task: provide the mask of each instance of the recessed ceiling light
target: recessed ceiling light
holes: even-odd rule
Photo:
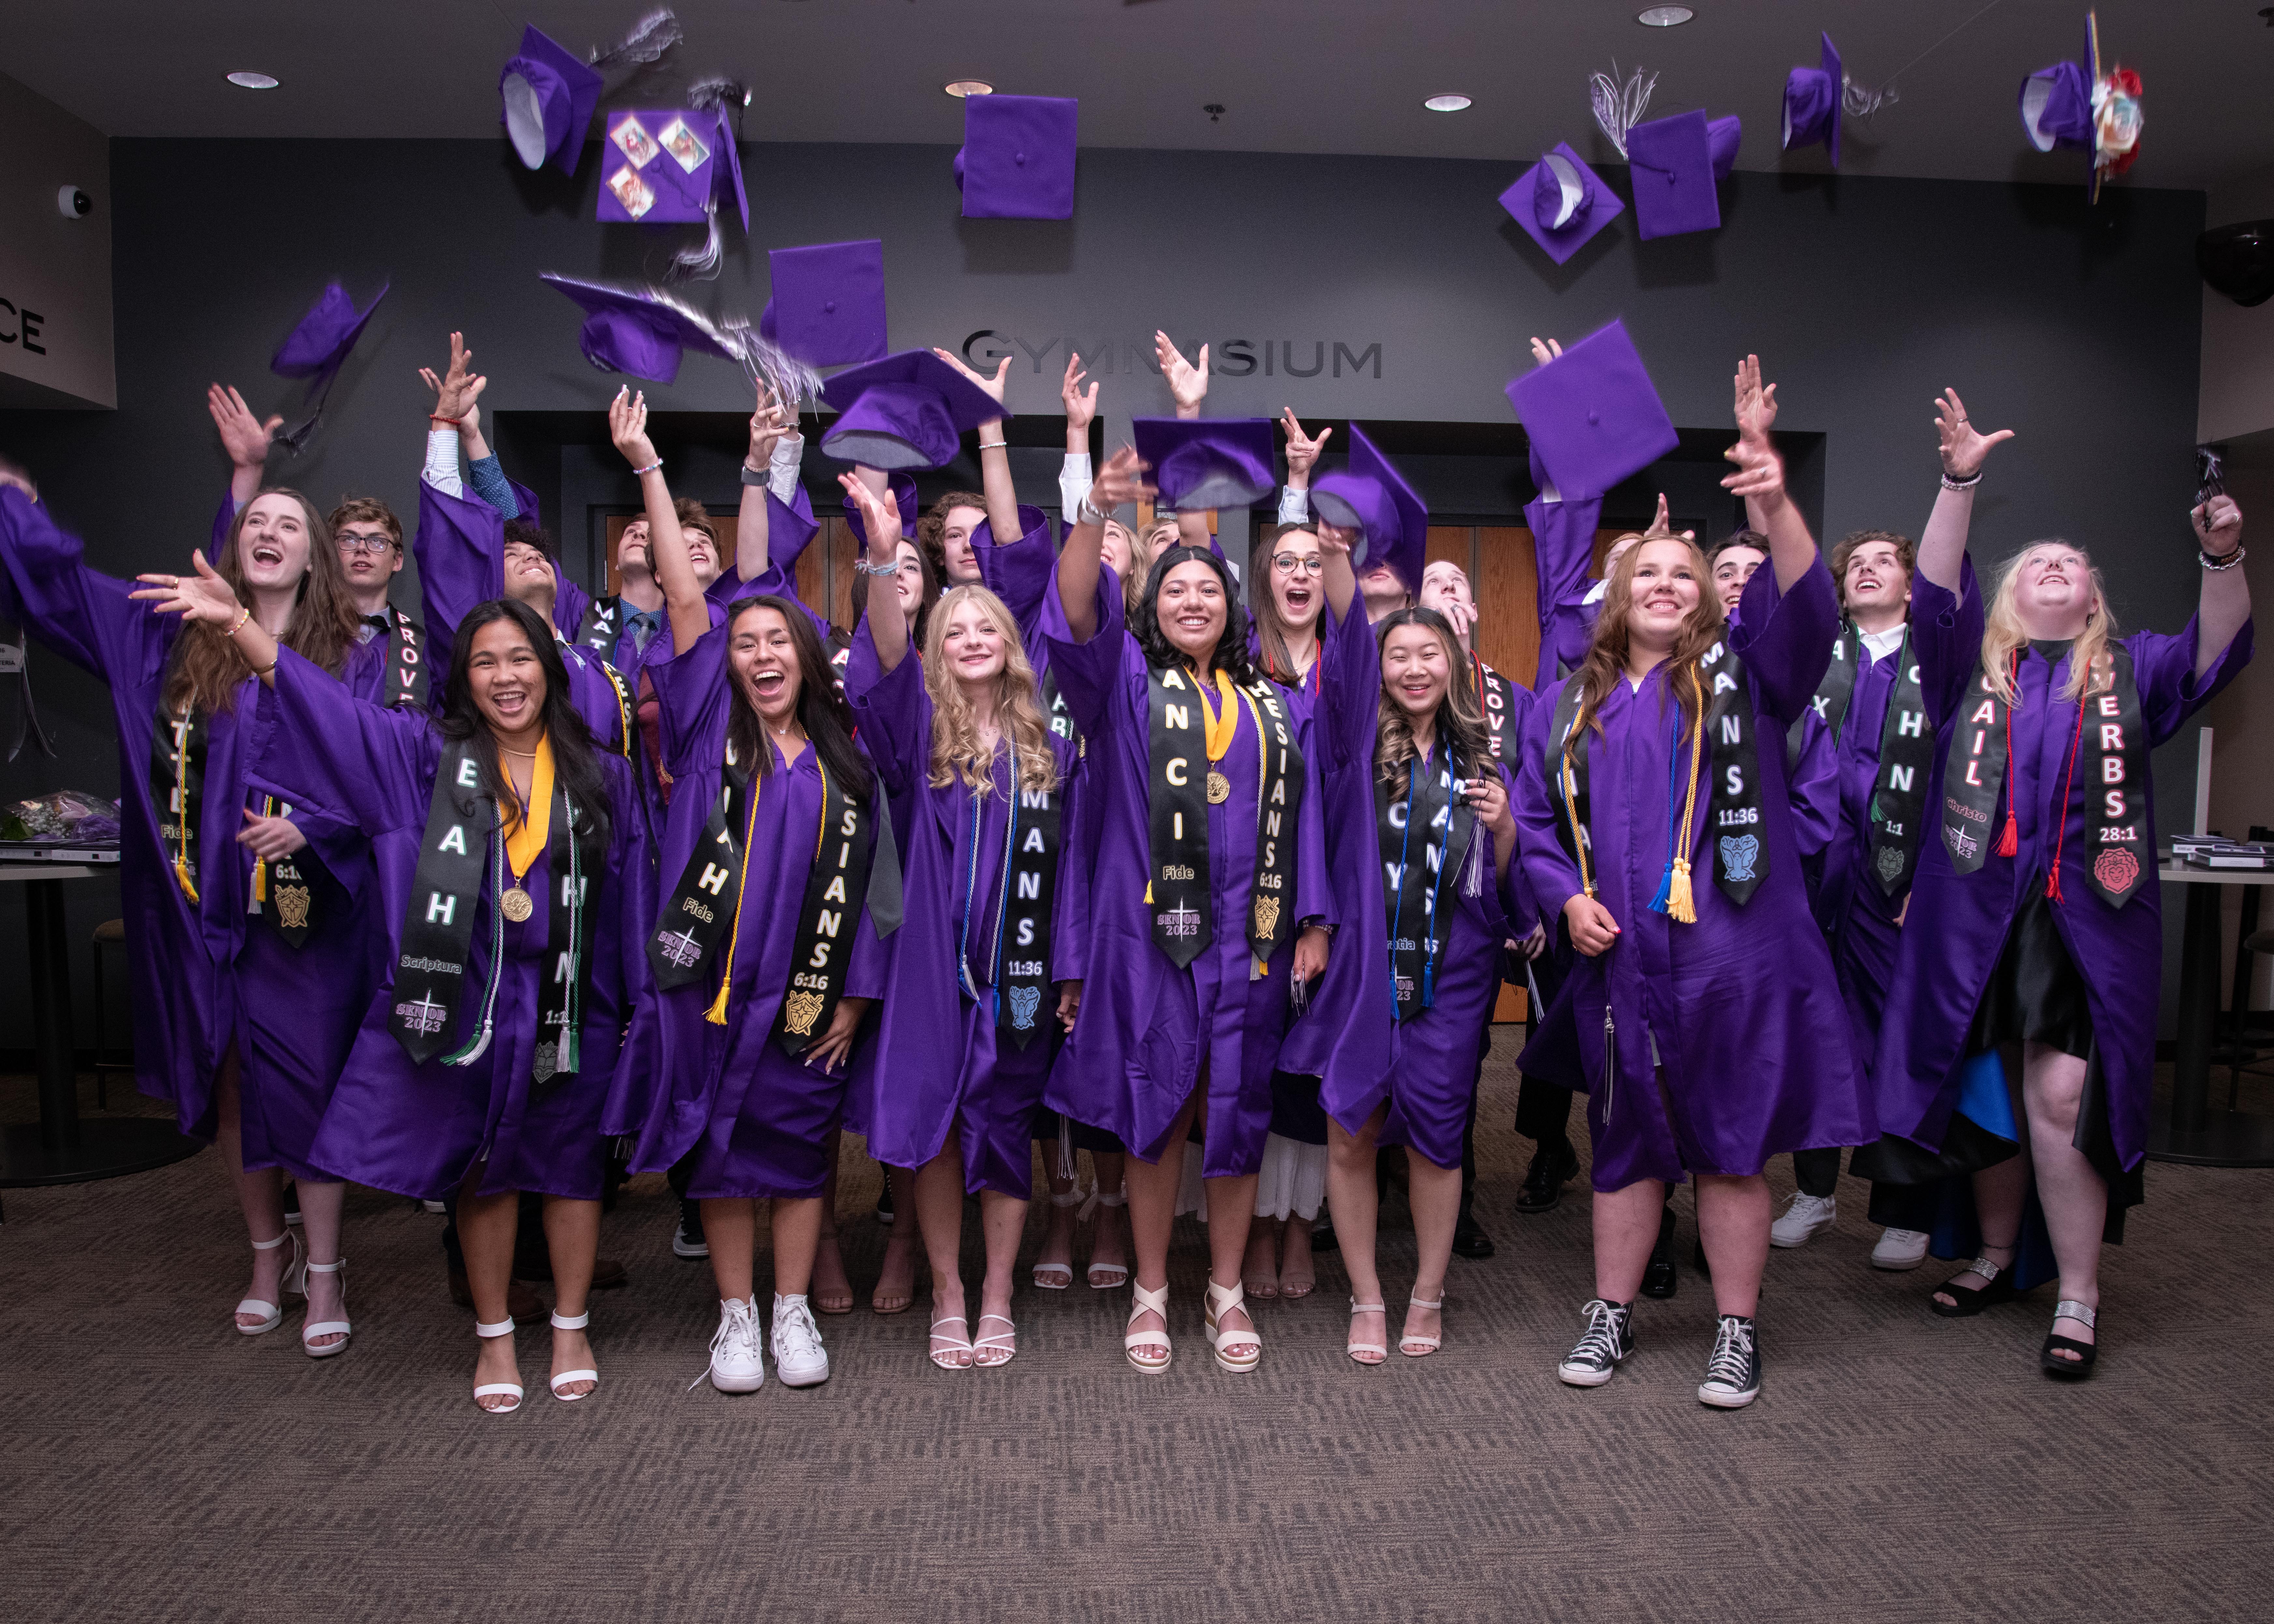
[[[226,77],[230,83],[244,88],[261,90],[277,87],[280,80],[272,76],[256,71],[240,71],[229,73]]]
[[[1646,8],[1638,14],[1637,21],[1644,26],[1662,28],[1676,26],[1692,20],[1695,14],[1691,8],[1680,5],[1656,5]]]
[[[945,94],[960,99],[975,95],[986,95],[993,93],[993,86],[987,82],[975,79],[958,79],[945,86]]]
[[[1472,105],[1472,98],[1465,94],[1442,94],[1427,98],[1424,104],[1427,109],[1442,112],[1449,112],[1465,109]]]

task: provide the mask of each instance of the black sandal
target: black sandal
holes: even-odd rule
[[[2067,1380],[2084,1380],[2092,1375],[2097,1357],[2097,1344],[2082,1342],[2052,1333],[2046,1337],[2041,1352],[2040,1365],[2047,1373]],[[2061,1300],[2055,1304],[2054,1319],[2068,1318],[2097,1329],[2097,1311],[2093,1306],[2074,1300]],[[2076,1354],[2074,1359],[2060,1357],[2063,1350]]]
[[[1980,1275],[1985,1282],[1981,1288],[1970,1288],[1955,1284],[1956,1276],[1934,1289],[1937,1294],[1947,1294],[1956,1301],[1947,1304],[1931,1293],[1928,1306],[1939,1316],[1952,1318],[1972,1317],[1992,1306],[2014,1300],[2018,1294],[2008,1266],[2001,1266],[1984,1256],[1977,1256],[1961,1274],[1971,1273]]]

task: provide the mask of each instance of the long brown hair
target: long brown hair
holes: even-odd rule
[[[1630,548],[1620,558],[1607,578],[1606,592],[1586,654],[1571,680],[1578,683],[1580,697],[1573,731],[1593,725],[1600,733],[1600,707],[1616,682],[1623,680],[1630,654],[1630,626],[1633,578],[1640,553],[1647,545],[1668,541],[1684,546],[1698,589],[1698,604],[1683,622],[1666,662],[1671,673],[1687,675],[1687,683],[1669,682],[1686,718],[1694,718],[1702,709],[1702,686],[1697,674],[1698,659],[1725,634],[1726,623],[1718,594],[1713,589],[1707,560],[1695,543],[1678,537],[1650,537]]]
[[[305,495],[286,486],[265,487],[252,500],[272,494],[290,498],[301,509],[308,540],[309,565],[299,583],[291,617],[279,643],[336,677],[343,669],[348,653],[356,646],[358,619],[328,523]],[[253,672],[221,626],[200,622],[186,627],[177,642],[162,695],[169,711],[189,710],[207,714],[230,710],[237,687]],[[239,537],[253,502],[238,510],[215,567],[243,604],[250,604],[250,591],[238,555]]]
[[[1303,678],[1296,672],[1287,643],[1288,626],[1281,613],[1273,587],[1275,572],[1272,561],[1280,542],[1299,535],[1316,543],[1316,534],[1303,525],[1261,527],[1250,546],[1248,579],[1253,584],[1249,613],[1255,630],[1261,673],[1284,687],[1300,687]],[[1315,598],[1320,619],[1323,619],[1324,582],[1321,575]],[[1315,633],[1320,620],[1314,619],[1313,625]],[[1314,663],[1320,650],[1314,650]]]
[[[1438,706],[1434,720],[1437,737],[1468,770],[1490,759],[1489,730],[1472,681],[1472,669],[1448,620],[1436,610],[1412,605],[1391,613],[1371,630],[1379,643],[1385,643],[1389,633],[1400,627],[1417,626],[1433,633],[1442,645],[1449,666],[1449,686]],[[1406,784],[1411,766],[1419,757],[1409,715],[1383,686],[1379,690],[1375,765],[1382,782],[1396,788]]]

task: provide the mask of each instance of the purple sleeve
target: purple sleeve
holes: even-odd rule
[[[891,673],[883,673],[865,615],[854,633],[852,651],[846,673],[846,694],[859,720],[862,741],[889,795],[898,801],[908,795],[926,778],[931,743],[931,705],[912,648]]]
[[[1088,772],[1085,752],[1074,748],[1059,748],[1063,790],[1064,816],[1061,832],[1061,853],[1053,902],[1052,981],[1085,980],[1088,949],[1091,934],[1091,861],[1097,846],[1097,795]]]
[[[1909,634],[1931,723],[1939,729],[1955,713],[1962,702],[1965,688],[1980,660],[1984,628],[1984,607],[1970,557],[1962,560],[1960,591],[1955,595],[1914,571]]]
[[[1321,771],[1341,770],[1371,758],[1378,728],[1382,688],[1379,641],[1366,620],[1362,604],[1353,601],[1352,616],[1337,620],[1330,606],[1321,609],[1320,659],[1322,665],[1321,688],[1321,723],[1314,734],[1327,740],[1329,761],[1321,763]]]
[[[1538,609],[1542,630],[1540,670],[1535,674],[1534,688],[1555,676],[1551,651],[1566,651],[1547,635],[1563,599],[1581,595],[1586,588],[1601,505],[1600,497],[1547,501],[1537,495],[1524,509],[1534,542]],[[1548,480],[1535,451],[1529,455],[1533,483],[1544,490]]]
[[[87,568],[80,538],[57,529],[46,508],[11,486],[0,488],[0,568],[5,568],[16,613],[26,629],[49,648],[95,675],[116,684],[138,684],[154,679],[166,660],[178,622],[130,598],[135,585]]]
[[[1518,829],[1517,853],[1511,853],[1505,877],[1495,876],[1497,883],[1497,898],[1509,935],[1517,936],[1527,934],[1540,920],[1540,912],[1530,886],[1520,855],[1522,838]],[[1497,768],[1508,793],[1511,810],[1516,804],[1517,776],[1509,764],[1503,762]],[[1499,854],[1496,849],[1492,853],[1496,867]]]
[[[610,883],[614,895],[613,951],[618,956],[623,1017],[629,1023],[648,989],[652,970],[645,951],[649,936],[656,929],[660,910],[654,857],[645,839],[647,827],[636,770],[617,757],[602,763],[611,786]]]
[[[1337,890],[1328,866],[1324,838],[1324,794],[1319,763],[1306,759],[1303,803],[1298,812],[1297,834],[1295,918],[1299,928],[1315,921],[1337,927],[1342,922],[1337,903]]]
[[[555,560],[556,592],[553,611],[553,621],[557,631],[565,638],[574,641],[582,628],[585,616],[594,600],[579,584],[562,575]]]
[[[778,571],[783,579],[794,581],[797,560],[817,531],[818,525],[812,516],[809,500],[802,486],[799,486],[794,506],[785,506],[769,489],[766,497],[769,568],[752,582],[745,582],[732,560],[705,590],[715,610],[724,611],[740,598],[774,590],[760,584]]]
[[[231,490],[225,488],[215,515],[207,555],[209,562],[218,568],[233,528],[237,513],[240,510]]]
[[[1578,873],[1558,838],[1558,823],[1564,814],[1549,778],[1548,762],[1556,753],[1558,741],[1552,737],[1555,710],[1562,683],[1539,693],[1523,740],[1512,805],[1518,837],[1517,861],[1524,868],[1524,880],[1543,916],[1552,921],[1570,897],[1583,891]]]
[[[264,687],[254,717],[254,737],[247,751],[255,786],[297,806],[307,804],[356,824],[367,837],[423,824],[431,794],[425,774],[433,724],[424,715],[359,701],[328,673],[289,650],[280,649],[274,688]]]
[[[727,659],[728,635],[722,626],[715,626],[691,648],[645,667],[659,702],[664,763],[675,778],[716,770],[724,752],[733,701]]]
[[[448,658],[458,627],[478,605],[504,596],[502,519],[488,504],[443,492],[422,477],[419,481],[420,507],[411,548],[419,580],[422,621],[430,639],[430,692],[438,703],[447,680]]]
[[[806,604],[797,590],[794,573],[779,563],[771,563],[766,570],[745,585],[735,597],[777,596],[796,604],[805,610],[815,628],[817,634],[826,643],[833,628],[825,616]]]
[[[1838,751],[1829,727],[1811,706],[1801,720],[1802,743],[1799,759],[1788,783],[1788,798],[1797,846],[1803,858],[1816,855],[1828,846],[1841,816]]]
[[[1023,636],[1031,635],[1040,617],[1043,604],[1054,590],[1057,559],[1051,538],[1050,520],[1041,508],[1021,504],[1017,510],[1023,534],[1012,541],[997,543],[990,522],[983,521],[971,537],[971,545],[983,583],[1005,603]]]
[[[1812,697],[1826,672],[1839,630],[1838,595],[1820,553],[1788,591],[1780,591],[1773,563],[1756,570],[1745,588],[1736,622],[1726,634],[1754,685],[1761,708],[1787,726],[1811,709]]]
[[[1097,630],[1087,642],[1074,642],[1055,583],[1043,600],[1041,628],[1048,648],[1050,670],[1081,733],[1094,741],[1103,739],[1119,707],[1115,701],[1121,688],[1125,658],[1130,641],[1124,622],[1121,584],[1111,567],[1101,565],[1095,612]]]
[[[2199,623],[2192,618],[2185,629],[2176,635],[2141,631],[2125,641],[2133,656],[2135,683],[2152,746],[2160,746],[2176,733],[2181,725],[2236,676],[2253,657],[2254,623],[2247,620],[2208,673],[2198,678]]]

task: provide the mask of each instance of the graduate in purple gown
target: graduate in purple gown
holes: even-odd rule
[[[1052,1026],[1071,1024],[1079,990],[1065,971],[1078,961],[1080,921],[1057,909],[1078,749],[1048,727],[1011,611],[983,585],[953,586],[936,607],[921,662],[908,642],[908,620],[897,594],[879,591],[856,632],[847,687],[867,746],[892,799],[905,856],[908,921],[895,944],[892,992],[882,1011],[865,1117],[870,1153],[893,1168],[910,1170],[931,1277],[934,1314],[927,1357],[945,1370],[1007,1364],[1018,1348],[1010,1310],[1014,1264],[1031,1195],[1032,1129],[1055,1049]],[[976,1316],[967,1303],[959,1265],[965,1195],[978,1196],[987,1262]],[[844,483],[863,500],[871,543],[862,567],[876,576],[895,569],[889,508],[855,477]]]
[[[1352,1292],[1347,1355],[1360,1365],[1386,1358],[1386,1307],[1375,1261],[1376,1144],[1404,1146],[1418,1252],[1415,1283],[1397,1347],[1410,1357],[1431,1354],[1442,1344],[1443,1285],[1460,1207],[1461,1170],[1484,1032],[1500,990],[1502,944],[1510,931],[1506,882],[1517,842],[1506,782],[1453,627],[1434,609],[1396,611],[1376,627],[1338,627],[1330,640],[1318,738],[1329,821],[1360,836],[1365,847],[1334,867],[1344,926],[1335,959],[1360,974],[1304,1018],[1334,1034],[1323,1057],[1321,1101],[1329,1119],[1329,1199]],[[1347,577],[1346,553],[1336,546],[1337,573]]]
[[[1933,1229],[1938,1254],[1975,1260],[1931,1297],[1936,1312],[1967,1317],[2057,1274],[2059,1293],[2039,1364],[2049,1374],[2076,1379],[2095,1368],[2101,1243],[2121,1239],[2124,1212],[2141,1199],[2163,944],[2150,752],[2238,673],[2252,655],[2249,591],[2241,569],[2240,508],[2219,494],[2190,513],[2202,584],[2196,616],[2181,633],[2117,635],[2101,575],[2082,550],[2059,539],[2033,543],[2001,568],[1986,598],[1963,549],[1984,443],[1954,391],[1939,402],[1945,487],[1920,545],[1910,620],[1922,694],[1936,728],[1935,772],[1873,1071],[1883,1138],[1857,1156],[1856,1168],[1879,1180],[1874,1214],[1892,1219],[1900,1185],[1925,1185],[1941,1199],[1914,1208],[1905,1227]]]
[[[182,1132],[220,1146],[254,1254],[252,1284],[233,1316],[239,1331],[255,1335],[278,1327],[288,1293],[309,1295],[302,1346],[317,1357],[341,1352],[348,1341],[340,1252],[343,1186],[312,1144],[373,975],[368,866],[358,831],[296,798],[282,805],[249,785],[247,734],[256,692],[251,667],[219,634],[152,613],[127,583],[87,568],[79,539],[60,530],[24,485],[0,489],[0,553],[15,611],[32,635],[109,686],[119,741],[122,909],[126,929],[138,1088],[173,1105]],[[317,663],[335,691],[343,677],[373,696],[383,689],[378,650],[358,643],[345,577],[322,519],[300,493],[278,487],[222,507],[220,568],[254,619]],[[286,1230],[281,1186],[286,1171],[297,1181],[314,1277]]]
[[[1693,1174],[1720,1320],[1699,1399],[1722,1408],[1750,1403],[1761,1381],[1753,1316],[1768,1246],[1770,1201],[1762,1170],[1772,1154],[1870,1138],[1869,1104],[1823,941],[1810,915],[1784,772],[1783,734],[1806,708],[1827,661],[1837,618],[1833,588],[1759,420],[1758,364],[1749,357],[1738,372],[1739,471],[1726,480],[1771,542],[1771,565],[1752,578],[1738,625],[1727,626],[1696,545],[1675,537],[1640,542],[1614,571],[1589,654],[1577,672],[1540,699],[1517,789],[1524,862],[1534,895],[1562,914],[1579,958],[1570,992],[1590,1094],[1597,1297],[1587,1304],[1588,1330],[1558,1372],[1572,1385],[1600,1386],[1633,1348],[1630,1312],[1660,1226],[1666,1184]]]
[[[1121,588],[1099,564],[1102,514],[1144,494],[1133,447],[1110,460],[1060,557],[1056,599],[1047,605],[1053,669],[1088,745],[1084,771],[1101,801],[1084,1004],[1045,1097],[1070,1116],[1112,1129],[1134,1154],[1127,1169],[1138,1267],[1126,1352],[1141,1371],[1168,1365],[1166,1260],[1185,1139],[1204,1104],[1211,1261],[1208,1326],[1220,1365],[1252,1370],[1261,1351],[1239,1282],[1269,1111],[1270,1079],[1289,1015],[1290,976],[1305,982],[1325,966],[1329,907],[1314,764],[1301,758],[1279,690],[1254,676],[1228,569],[1215,555],[1185,545],[1168,550],[1151,568],[1137,626],[1123,623]]]
[[[707,1373],[720,1392],[752,1391],[763,1382],[762,1327],[754,1289],[757,1200],[770,1202],[774,1289],[770,1341],[779,1378],[794,1387],[826,1380],[830,1368],[809,1299],[832,1151],[847,1102],[848,1063],[868,1005],[885,990],[886,963],[870,917],[881,895],[898,902],[898,878],[873,776],[809,620],[798,605],[772,595],[738,600],[726,622],[714,626],[646,442],[644,401],[623,393],[611,405],[611,437],[633,457],[655,518],[651,546],[670,611],[674,657],[651,667],[673,793],[659,845],[659,888],[668,900],[649,924],[646,949],[655,976],[636,1028],[653,1033],[652,1049],[628,1048],[608,1102],[606,1130],[636,1136],[633,1171],[661,1171],[692,1155],[687,1195],[698,1201],[721,1309]]]

